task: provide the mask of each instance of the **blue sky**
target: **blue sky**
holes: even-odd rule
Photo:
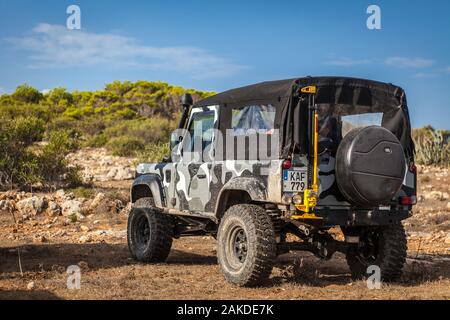
[[[27,83],[41,90],[62,86],[72,90],[95,90],[114,80],[160,80],[175,84],[204,90],[221,91],[255,82],[309,75],[337,75],[361,77],[398,84],[407,91],[413,126],[418,127],[428,124],[450,130],[450,0],[420,1],[233,1],[170,0],[160,1],[115,1],[99,0],[79,1],[51,0],[29,1],[20,0],[10,1],[2,0],[0,4],[0,92],[12,92],[20,83]],[[66,8],[73,3],[81,7],[82,31],[66,30]],[[372,4],[380,5],[382,30],[370,30],[366,27],[367,7]]]

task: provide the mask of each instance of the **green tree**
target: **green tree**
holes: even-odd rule
[[[42,93],[38,90],[26,84],[24,84],[17,87],[15,92],[12,94],[12,98],[17,101],[25,103],[34,104],[38,104],[43,98],[44,97]]]
[[[67,91],[66,88],[59,87],[59,88],[52,89],[46,96],[48,103],[54,106],[57,106],[61,104],[68,105],[72,105],[74,101],[72,94]]]

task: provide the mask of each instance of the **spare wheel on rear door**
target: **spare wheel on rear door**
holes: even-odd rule
[[[394,196],[398,193],[402,185],[405,173],[406,165],[404,151],[402,146],[394,134],[385,128],[378,126],[370,126],[363,128],[358,128],[351,131],[345,136],[339,146],[336,157],[336,179],[340,190],[349,202],[357,205],[366,206],[375,206],[389,203]]]

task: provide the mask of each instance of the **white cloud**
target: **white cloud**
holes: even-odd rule
[[[345,58],[338,58],[330,60],[324,63],[327,65],[334,66],[350,67],[352,66],[363,65],[371,63],[372,61],[368,59],[352,59],[344,57]]]
[[[51,90],[49,89],[44,89],[40,92],[43,94],[47,94],[50,93]]]
[[[385,64],[389,66],[400,68],[425,68],[434,65],[435,61],[430,59],[417,58],[397,57],[390,57],[385,60]]]
[[[417,73],[412,77],[417,78],[429,78],[436,77],[437,75],[436,73],[430,72],[420,72],[418,73]]]
[[[110,33],[95,33],[84,31],[69,30],[62,26],[42,23],[36,26],[30,35],[19,38],[9,39],[17,48],[30,51],[31,68],[61,68],[95,66],[104,66],[110,68],[135,68],[182,73],[193,78],[207,78],[231,76],[246,68],[200,48],[192,47],[158,47],[139,44],[135,39]]]

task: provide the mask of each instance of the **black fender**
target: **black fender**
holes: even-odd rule
[[[166,206],[166,199],[163,186],[161,177],[157,174],[151,173],[142,175],[136,178],[133,183],[131,189],[131,199],[132,203],[136,202],[139,198],[146,197],[153,197],[154,202],[156,206],[161,208]]]
[[[219,193],[218,198],[216,205],[215,214],[218,219],[224,211],[227,204],[227,195],[229,191],[239,191],[246,192],[249,196],[251,201],[261,202],[265,202],[267,199],[267,188],[261,179],[254,177],[237,177],[233,178],[225,184]]]

